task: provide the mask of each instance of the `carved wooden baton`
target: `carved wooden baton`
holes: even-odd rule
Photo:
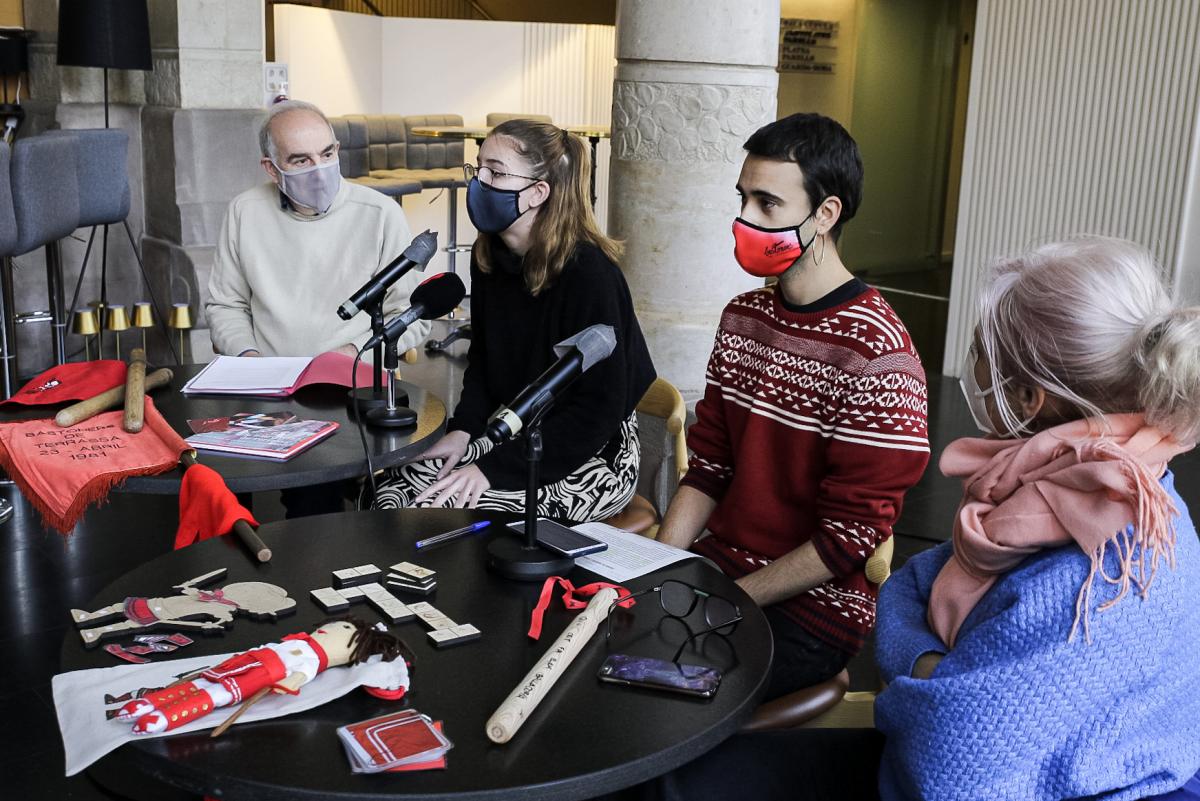
[[[146,374],[145,351],[141,348],[134,348],[130,355],[130,362],[127,369],[125,388],[125,403],[122,427],[127,433],[139,433],[144,426],[144,402]]]
[[[491,741],[500,744],[508,742],[515,734],[594,634],[619,594],[611,588],[603,588],[594,595],[586,607],[562,633],[486,722],[486,734]]]

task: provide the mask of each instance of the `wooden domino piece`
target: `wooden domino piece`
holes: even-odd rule
[[[407,575],[398,573],[388,573],[385,580],[389,582],[394,582],[424,589],[436,585],[436,579],[431,577],[425,580],[419,581],[413,579]]]
[[[381,615],[394,624],[406,622],[412,619],[416,616],[407,605],[390,594],[386,597],[368,597],[369,601]]]
[[[409,593],[427,596],[436,590],[436,582],[430,584],[425,586],[409,584],[391,579],[388,579],[385,583],[388,587],[401,592]]]
[[[325,611],[330,613],[344,610],[348,608],[350,604],[349,600],[344,597],[342,593],[335,589],[331,588],[319,588],[311,591],[310,595],[317,604]]]
[[[461,624],[451,628],[432,631],[426,634],[437,648],[448,647],[465,643],[480,638],[481,632],[471,624]]]
[[[392,624],[405,622],[414,618],[415,614],[409,607],[376,582],[370,582],[365,584],[338,589],[324,588],[311,591],[311,596],[327,613],[348,608],[350,604],[365,600]]]
[[[436,571],[431,570],[417,565],[413,563],[405,561],[390,566],[390,570],[399,575],[402,580],[408,581],[414,583],[427,583],[432,581],[436,581]]]
[[[372,564],[358,566],[332,571],[332,583],[334,588],[339,589],[375,582],[383,575],[383,571]]]
[[[453,628],[457,624],[435,607],[426,602],[419,602],[408,606],[426,625],[435,630],[440,630]]]

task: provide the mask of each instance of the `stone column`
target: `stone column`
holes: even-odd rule
[[[619,0],[616,29],[618,62],[614,87],[609,232],[627,244],[623,266],[658,372],[691,399],[703,392],[705,366],[722,309],[730,298],[762,283],[741,271],[733,257],[732,222],[739,210],[735,186],[742,162],[744,141],[755,130],[775,118],[778,77],[776,72],[780,3],[774,0]]]

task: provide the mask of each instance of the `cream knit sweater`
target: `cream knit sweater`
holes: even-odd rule
[[[370,335],[370,316],[363,311],[347,322],[337,316],[337,309],[356,289],[403,251],[412,239],[405,217],[397,202],[371,189],[344,180],[327,214],[307,218],[282,205],[275,183],[265,183],[236,196],[230,204],[217,246],[206,308],[213,344],[219,354],[236,355],[253,348],[265,356],[311,356],[352,343],[361,348]],[[408,307],[408,297],[424,276],[414,270],[391,287],[384,307],[388,318]],[[401,352],[422,342],[430,331],[429,323],[419,320],[399,339]]]

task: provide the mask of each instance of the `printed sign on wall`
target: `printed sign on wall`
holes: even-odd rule
[[[780,25],[780,44],[778,70],[784,72],[815,73],[831,75],[835,73],[837,50],[836,42],[840,25],[838,21],[795,18],[783,18]]]

